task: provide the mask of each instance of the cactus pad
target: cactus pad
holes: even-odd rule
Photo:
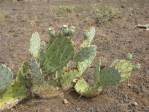
[[[77,56],[76,57],[77,63],[77,67],[80,73],[82,74],[92,63],[96,55],[96,46],[92,45],[92,46],[81,48],[81,49]]]
[[[95,31],[95,27],[91,27],[88,31],[84,32],[84,41],[81,46],[81,47],[85,47],[90,46],[92,41],[93,41],[95,35],[96,29]]]
[[[39,58],[40,48],[40,40],[41,42],[40,37],[38,33],[39,32],[34,32],[36,33],[33,33],[31,38],[30,41],[30,49],[29,50],[32,56],[36,58]]]
[[[48,48],[47,48],[45,56],[45,60],[43,66],[45,70],[45,71],[50,72],[56,72],[58,70],[62,69],[68,62],[73,56],[74,52],[74,49],[72,45],[71,40],[63,36],[62,37],[58,37],[51,43],[53,44],[49,43],[48,46]]]
[[[76,62],[80,62],[90,58],[91,56],[95,54],[96,50],[94,45],[94,48],[92,45],[91,47],[87,47],[81,48],[81,50],[76,54],[75,59]]]
[[[74,59],[77,63],[77,69],[73,69],[67,72],[64,72],[64,73],[61,78],[61,84],[64,89],[68,89],[72,87],[73,85],[73,80],[77,78],[77,77],[81,77],[86,69],[90,66],[92,62],[96,55],[96,46],[92,45],[92,46],[81,48],[81,50],[76,54]]]
[[[64,73],[61,78],[60,80],[62,88],[65,90],[69,89],[69,88],[73,87],[73,80],[78,77],[80,77],[81,74],[80,74],[78,70],[70,70],[72,71],[64,72]]]
[[[30,84],[28,79],[27,78],[28,71],[28,67],[27,63],[24,63],[19,70],[17,74],[16,80],[13,81],[2,95],[0,98],[0,111],[3,111],[5,109],[9,109],[14,106],[22,100],[27,97],[28,93],[28,91],[27,87],[28,87],[32,86],[28,84]]]
[[[9,70],[11,69],[5,66],[7,65],[0,64],[0,92],[1,92],[7,88],[9,86],[13,79],[13,74],[11,70]]]
[[[96,96],[102,91],[102,87],[97,88],[90,85],[83,79],[80,79],[80,81],[79,79],[74,87],[76,92],[80,94],[82,96],[88,97],[92,97]]]
[[[30,63],[31,75],[32,83],[35,84],[39,84],[43,82],[44,81],[44,77],[42,73],[42,70],[40,68],[40,64],[35,60],[37,59],[31,59]]]
[[[128,80],[128,79],[130,76],[132,72],[135,67],[134,63],[133,65],[132,62],[129,60],[121,59],[123,60],[115,60],[112,64],[111,66],[115,68],[117,70],[118,70],[121,75],[121,81],[123,81]]]
[[[106,69],[102,69],[99,73],[100,74],[96,74],[99,76],[96,76],[96,80],[98,80],[99,84],[104,87],[109,86],[115,85],[119,83],[121,79],[120,74],[116,69],[112,68],[104,68]]]

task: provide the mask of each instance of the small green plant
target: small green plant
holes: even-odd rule
[[[115,8],[113,8],[109,6],[96,6],[94,9],[94,13],[97,25],[101,25],[113,20],[114,19],[118,17],[119,13],[119,11]]]
[[[75,28],[72,26],[63,25],[58,31],[55,31],[53,27],[49,27],[49,40],[47,43],[41,40],[38,32],[33,33],[30,42],[30,46],[29,51],[32,57],[20,67],[17,74],[16,73],[16,78],[13,79],[13,74],[9,68],[4,65],[0,64],[0,111],[6,109],[10,108],[22,100],[28,97],[33,95],[37,95],[41,97],[47,97],[52,95],[50,94],[52,86],[60,88],[60,87],[65,90],[72,88],[79,94],[86,97],[92,97],[97,95],[106,87],[118,84],[123,81],[127,80],[130,76],[133,69],[138,67],[131,62],[132,58],[131,54],[128,55],[128,59],[116,60],[109,66],[101,69],[101,62],[97,65],[94,74],[94,80],[92,84],[86,81],[84,77],[86,71],[92,64],[96,56],[96,52],[97,46],[91,44],[95,36],[95,27],[90,28],[84,32],[84,41],[80,44],[80,48],[76,50],[74,43],[75,43],[72,39]],[[70,64],[70,62],[74,64],[73,68]]]
[[[76,8],[75,6],[69,5],[61,5],[57,7],[55,7],[54,11],[55,11],[57,16],[63,16],[61,17],[65,16],[68,16],[73,13],[75,12]]]
[[[64,4],[63,5],[59,5],[59,6],[56,5],[52,7],[50,7],[51,11],[55,14],[57,15],[55,16],[62,17],[69,17],[73,15],[73,16],[78,14],[81,13],[81,14],[85,12],[89,13],[88,12],[90,13],[92,10],[91,11],[91,6],[85,4],[82,8],[82,5],[78,4],[72,4],[74,5],[70,4],[69,5],[67,4],[68,5]]]

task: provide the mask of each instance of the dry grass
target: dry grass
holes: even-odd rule
[[[71,5],[67,4],[68,5],[61,5],[55,6],[57,5],[50,7],[50,9],[52,13],[52,15],[55,15],[57,17],[69,17],[77,15],[79,15],[79,17],[84,19],[87,18],[94,19],[96,22],[97,26],[99,25],[108,23],[117,18],[120,17],[120,11],[116,8],[109,6],[97,4],[84,4],[83,6],[79,4],[72,5],[71,3]]]
[[[0,23],[2,23],[6,20],[6,16],[7,16],[6,12],[0,10]]]
[[[107,23],[119,17],[120,17],[120,11],[117,9],[113,7],[109,6],[103,6],[99,5],[101,6],[98,5],[96,6],[95,6],[93,11],[94,17],[96,20],[96,24],[99,25]]]

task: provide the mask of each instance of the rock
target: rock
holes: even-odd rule
[[[66,99],[64,99],[63,102],[65,104],[69,104],[69,101]]]

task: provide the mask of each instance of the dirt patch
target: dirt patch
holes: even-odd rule
[[[91,25],[95,25],[97,26],[96,30],[97,30],[96,37],[94,42],[98,47],[97,59],[102,58],[104,63],[107,64],[111,63],[114,59],[119,58],[123,58],[129,52],[133,53],[135,58],[134,62],[139,62],[141,65],[141,69],[133,74],[129,81],[119,85],[116,87],[111,87],[106,89],[97,97],[90,99],[81,98],[73,92],[66,92],[63,97],[56,97],[49,99],[31,99],[23,102],[7,112],[74,112],[149,112],[149,31],[143,31],[134,27],[138,24],[147,24],[149,21],[149,0],[85,0],[67,0],[63,1],[51,0],[22,0],[11,2],[11,0],[4,1],[4,0],[0,4],[0,10],[7,12],[7,16],[4,19],[6,20],[1,22],[0,27],[0,63],[4,63],[6,64],[15,71],[24,59],[25,61],[28,57],[29,40],[33,31],[38,31],[40,34],[42,39],[45,40],[48,38],[47,28],[51,25],[57,27],[63,24],[71,24],[77,27],[77,31],[75,35],[78,39],[81,38],[81,33],[83,29]],[[89,5],[109,6],[117,9],[121,12],[118,17],[109,22],[109,18],[104,24],[97,25],[94,16],[87,8]],[[64,15],[57,15],[57,13],[51,9],[56,7],[62,7],[63,11],[64,11]],[[65,98],[71,103],[67,104],[63,104],[63,99]],[[79,6],[80,7],[79,11],[74,8]],[[72,6],[74,7],[63,7],[61,6]],[[69,14],[65,16],[65,13]]]

